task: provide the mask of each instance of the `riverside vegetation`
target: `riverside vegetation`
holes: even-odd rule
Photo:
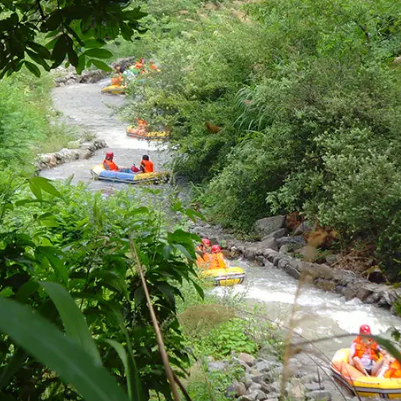
[[[152,123],[172,128],[172,145],[179,150],[174,169],[193,181],[195,198],[214,221],[246,233],[258,218],[277,213],[299,212],[339,231],[346,245],[361,240],[375,245],[376,256],[393,277],[398,274],[400,235],[399,231],[400,209],[399,141],[400,71],[397,62],[400,49],[400,4],[386,0],[363,2],[347,0],[233,2],[182,0],[166,2],[152,0],[142,5],[149,14],[140,23],[149,30],[133,44],[118,38],[108,44],[117,56],[155,57],[162,65],[162,73],[142,84],[131,83],[129,91],[132,97],[122,114],[132,119],[138,115]],[[193,266],[195,236],[184,231],[176,223],[198,215],[172,201],[177,220],[159,210],[149,210],[130,189],[108,199],[67,183],[54,186],[40,177],[24,178],[23,167],[34,153],[50,150],[45,143],[55,139],[54,148],[71,137],[60,127],[50,124],[49,76],[34,81],[22,72],[1,81],[0,134],[4,164],[0,173],[0,315],[0,398],[6,400],[125,400],[172,399],[138,274],[135,252],[144,268],[170,361],[178,375],[199,359],[204,367],[208,357],[227,358],[231,351],[255,353],[266,344],[276,344],[282,356],[281,339],[272,326],[242,319],[234,307],[214,305],[216,300],[205,297]],[[226,387],[241,375],[235,366],[232,371],[207,373],[201,368],[184,383],[195,400],[223,400]],[[75,48],[67,39],[69,51],[63,52],[76,64]],[[94,50],[94,57],[111,55]],[[134,102],[135,95],[142,95],[141,103]]]
[[[143,18],[148,30],[135,45],[117,41],[109,47],[119,54],[153,57],[161,63],[162,71],[153,79],[130,87],[131,93],[142,96],[141,102],[127,106],[122,115],[131,120],[137,115],[153,124],[163,125],[172,129],[172,145],[178,149],[174,169],[194,183],[194,194],[212,220],[232,229],[247,233],[258,218],[281,213],[299,212],[308,220],[332,227],[340,234],[343,250],[352,247],[366,248],[392,279],[397,279],[401,257],[400,212],[401,187],[399,134],[400,130],[401,32],[400,3],[387,0],[361,2],[354,0],[297,0],[245,2],[223,2],[173,1],[168,3],[152,0],[145,5],[150,16]]]

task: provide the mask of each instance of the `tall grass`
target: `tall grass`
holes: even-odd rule
[[[25,71],[22,71],[0,81],[0,146],[2,150],[0,160],[4,160],[9,164],[29,165],[37,153],[47,152],[59,150],[76,137],[72,131],[57,121],[58,113],[52,108],[51,91],[54,86],[53,77],[45,72],[40,79]]]

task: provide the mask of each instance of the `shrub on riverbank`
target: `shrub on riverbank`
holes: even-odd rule
[[[31,165],[36,153],[59,150],[75,137],[60,123],[55,121],[56,114],[53,110],[50,92],[53,87],[53,79],[49,74],[45,74],[39,79],[28,73],[20,72],[11,77],[0,80],[0,146],[2,150],[0,154],[0,161],[4,161],[9,165]]]
[[[388,0],[361,4],[356,1],[307,1],[294,5],[293,0],[241,4],[228,2],[212,6],[206,2],[195,12],[191,9],[181,13],[177,1],[174,13],[166,11],[163,22],[170,28],[162,34],[151,26],[141,46],[159,58],[162,64],[162,72],[142,86],[133,86],[134,93],[143,95],[143,102],[125,110],[124,115],[130,118],[139,115],[152,122],[164,124],[172,129],[172,143],[178,147],[175,170],[196,183],[203,183],[206,192],[200,198],[214,221],[241,231],[248,231],[256,219],[272,214],[299,211],[309,218],[336,228],[348,244],[355,238],[362,238],[378,244],[377,254],[389,271],[398,272],[397,251],[400,245],[394,230],[387,227],[397,225],[401,183],[399,175],[401,152],[399,143],[401,100],[399,89],[401,82],[401,69],[397,63],[401,38],[400,5]]]
[[[4,311],[5,302],[0,302],[3,323],[0,336],[2,347],[1,369],[6,370],[13,366],[17,357],[19,361],[12,375],[3,376],[0,398],[5,394],[20,399],[81,399],[77,392],[82,393],[82,388],[77,387],[62,374],[62,364],[48,362],[56,349],[66,350],[52,331],[64,326],[66,333],[58,335],[74,344],[83,346],[81,357],[85,359],[85,350],[95,354],[97,367],[103,365],[123,388],[143,390],[144,397],[137,397],[138,401],[148,400],[150,391],[156,391],[169,397],[170,391],[164,370],[141,281],[138,274],[134,246],[145,272],[147,284],[171,361],[178,371],[187,366],[189,359],[183,345],[183,339],[176,315],[176,298],[180,297],[182,283],[188,281],[202,294],[191,262],[195,257],[194,242],[198,237],[180,230],[166,230],[171,223],[161,211],[148,209],[142,205],[143,198],[130,188],[104,200],[100,193],[94,194],[86,190],[84,186],[60,185],[56,188],[43,178],[35,177],[25,181],[8,171],[0,173],[0,263],[2,267],[0,277],[0,301],[8,298],[16,308],[22,302],[56,326],[37,343],[30,342],[31,336],[20,338],[17,333],[28,332],[35,324],[35,332],[46,328],[30,314],[26,322],[17,319],[21,329],[13,331],[14,324],[4,324],[14,318]],[[40,347],[43,341],[52,345],[45,356]],[[49,374],[47,365],[64,379],[65,384],[53,373]],[[77,361],[70,361],[68,371],[75,370]],[[33,356],[29,356],[17,347],[17,342]],[[54,291],[48,293],[46,283],[51,285]],[[61,304],[57,303],[58,296],[62,298]],[[176,201],[174,210],[179,210]],[[125,351],[130,358],[124,358]]]

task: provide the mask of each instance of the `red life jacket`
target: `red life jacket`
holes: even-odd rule
[[[141,162],[141,166],[143,166],[144,170],[145,173],[149,173],[154,172],[154,166],[153,162],[152,162],[148,160],[142,160]]]
[[[353,342],[355,345],[355,351],[353,357],[358,356],[356,357],[362,358],[362,357],[366,352],[370,352],[370,358],[374,361],[378,360],[379,358],[379,351],[378,344],[372,340],[371,341],[370,343],[366,344],[362,342],[362,338],[358,335]]]
[[[104,158],[103,164],[106,169],[107,171],[107,169],[111,171],[117,171],[119,170],[117,165],[113,161],[105,159]],[[107,168],[106,167],[107,165]]]

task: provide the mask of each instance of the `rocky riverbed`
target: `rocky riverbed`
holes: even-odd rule
[[[395,305],[401,297],[401,290],[390,285],[374,283],[348,270],[337,268],[326,263],[313,263],[294,258],[294,251],[300,249],[306,245],[303,228],[304,222],[291,233],[285,226],[285,216],[276,216],[259,220],[255,225],[255,231],[264,237],[259,241],[250,242],[237,240],[233,236],[220,228],[203,223],[198,223],[191,230],[202,236],[210,238],[217,243],[223,244],[232,256],[237,257],[241,255],[245,258],[256,263],[261,266],[270,266],[271,262],[275,266],[283,270],[289,275],[306,283],[310,283],[325,291],[333,292],[343,295],[347,301],[356,298],[362,302],[395,311]]]

